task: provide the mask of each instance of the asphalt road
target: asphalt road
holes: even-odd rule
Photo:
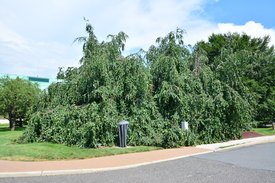
[[[241,148],[216,152],[197,156],[159,163],[127,169],[94,173],[87,174],[55,176],[33,177],[7,178],[0,178],[0,183],[50,183],[54,182],[67,183],[97,182],[112,183],[117,182],[122,183],[131,182],[148,182],[165,183],[204,182],[215,183],[238,182],[242,183],[246,182],[251,183],[262,183],[266,182],[275,183],[275,143],[270,143],[268,144],[264,144]]]

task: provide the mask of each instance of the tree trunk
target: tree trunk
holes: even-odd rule
[[[12,131],[14,131],[16,127],[15,120],[12,116],[13,115],[9,114],[9,126]]]
[[[19,127],[23,127],[23,120],[20,116],[19,121]]]
[[[11,117],[10,119],[9,117],[9,127],[11,130],[12,126]]]
[[[16,125],[14,121],[12,124],[12,126],[11,130],[14,131],[16,129]]]

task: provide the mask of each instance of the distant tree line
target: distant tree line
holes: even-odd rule
[[[166,148],[203,143],[211,143],[240,138],[243,131],[250,129],[252,125],[274,120],[275,99],[275,86],[274,82],[275,64],[274,48],[269,46],[270,37],[252,38],[245,34],[230,33],[226,34],[212,34],[206,42],[199,42],[193,47],[187,47],[183,41],[184,32],[180,29],[169,33],[166,37],[156,39],[156,44],[151,46],[147,52],[143,51],[126,56],[122,55],[127,37],[125,33],[121,32],[116,35],[108,35],[108,41],[99,42],[95,35],[92,27],[87,21],[86,28],[88,36],[77,38],[76,41],[83,42],[83,54],[80,67],[70,67],[65,70],[61,68],[57,77],[63,81],[51,85],[41,98],[32,108],[31,115],[28,116],[28,126],[21,140],[28,142],[44,141],[84,147],[113,146],[117,144],[118,138],[118,122],[124,119],[130,121],[128,145],[148,145],[161,146]],[[180,123],[185,120],[189,122],[190,130],[187,131],[180,129]]]

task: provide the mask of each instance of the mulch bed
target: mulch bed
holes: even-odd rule
[[[242,135],[242,137],[243,139],[248,138],[249,138],[264,136],[255,132],[247,131],[248,132],[244,132]]]

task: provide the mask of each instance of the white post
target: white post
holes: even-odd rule
[[[189,129],[188,124],[188,122],[184,121],[182,122],[181,123],[181,128],[184,130],[188,130]]]

